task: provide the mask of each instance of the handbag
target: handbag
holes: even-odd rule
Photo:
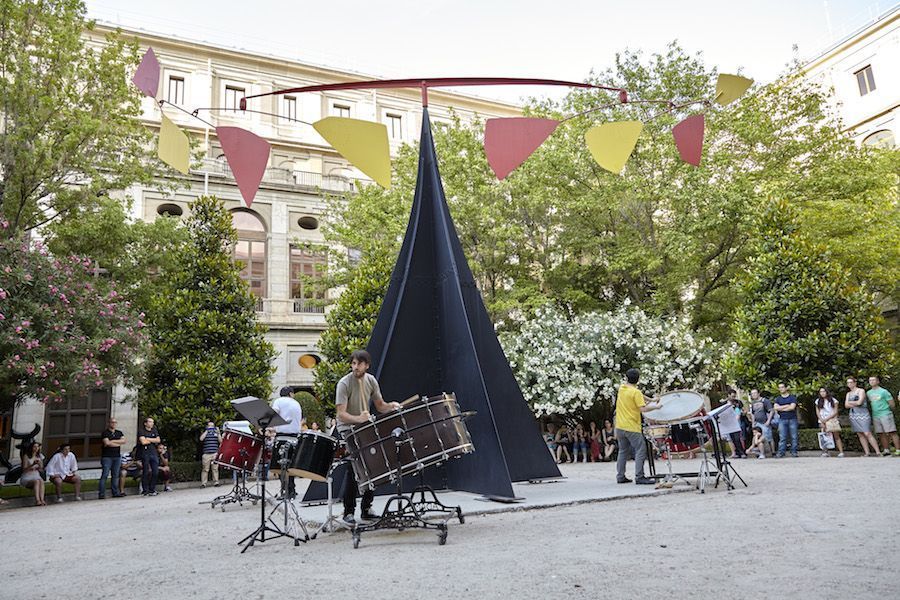
[[[821,450],[830,450],[835,448],[835,444],[832,434],[828,432],[819,431],[818,434],[818,440],[819,446]]]

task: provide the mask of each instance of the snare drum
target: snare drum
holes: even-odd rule
[[[222,440],[214,461],[221,466],[235,470],[251,472],[259,460],[263,449],[263,440],[255,436],[239,431],[227,429],[223,431]]]
[[[290,466],[295,456],[298,443],[298,436],[294,434],[288,434],[280,433],[275,436],[272,447],[270,459],[270,472],[276,475],[280,475],[281,471],[281,461],[285,459],[288,470],[290,474]]]
[[[412,398],[406,401],[401,409],[381,416],[373,422],[357,426],[345,434],[354,472],[360,489],[371,489],[432,465],[473,452],[474,447],[454,394],[445,394],[428,398]],[[399,430],[407,442],[397,446],[394,432]]]
[[[338,441],[333,437],[318,431],[309,430],[301,433],[297,439],[298,443],[288,470],[289,475],[325,482],[338,448]]]

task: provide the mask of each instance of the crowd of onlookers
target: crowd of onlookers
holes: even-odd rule
[[[841,436],[846,431],[839,418],[843,411],[847,411],[851,435],[856,433],[865,456],[893,455],[900,456],[900,440],[892,410],[900,400],[900,393],[896,401],[889,391],[881,387],[879,377],[873,376],[868,378],[869,390],[864,390],[852,376],[847,379],[847,391],[842,402],[826,388],[819,388],[815,404],[815,414],[820,429],[819,442],[822,456],[830,456],[830,450],[836,450],[838,457],[844,457],[844,441]],[[773,456],[781,458],[789,452],[796,457],[799,451],[799,436],[798,399],[785,384],[779,384],[777,393],[770,398],[760,393],[759,389],[751,389],[747,403],[740,400],[732,389],[721,403],[733,406],[741,430],[721,435],[731,458],[744,458],[753,455],[761,459]],[[572,425],[550,423],[544,434],[545,441],[556,462],[606,462],[616,459],[617,448],[614,417],[605,421],[601,429],[592,420],[587,427],[580,423]],[[693,457],[696,450],[692,448],[680,454]]]

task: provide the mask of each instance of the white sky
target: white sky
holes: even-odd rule
[[[898,3],[890,0],[782,0],[677,2],[670,0],[540,0],[332,0],[328,2],[277,0],[162,0],[144,1],[86,0],[89,17],[128,26],[272,54],[380,77],[497,76],[583,80],[592,68],[600,71],[612,65],[616,51],[628,48],[657,53],[676,38],[688,52],[702,51],[706,61],[723,72],[738,72],[763,82],[773,80],[795,56],[791,46],[798,45],[798,58],[809,58]],[[467,92],[514,102],[524,95],[560,95],[546,88],[469,88]]]

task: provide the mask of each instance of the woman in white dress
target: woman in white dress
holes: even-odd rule
[[[36,505],[43,506],[47,504],[44,497],[45,492],[44,487],[44,480],[41,474],[43,467],[44,458],[40,451],[41,449],[41,444],[36,442],[32,442],[28,449],[23,451],[21,455],[22,471],[19,482],[23,487],[33,489],[35,497]]]

